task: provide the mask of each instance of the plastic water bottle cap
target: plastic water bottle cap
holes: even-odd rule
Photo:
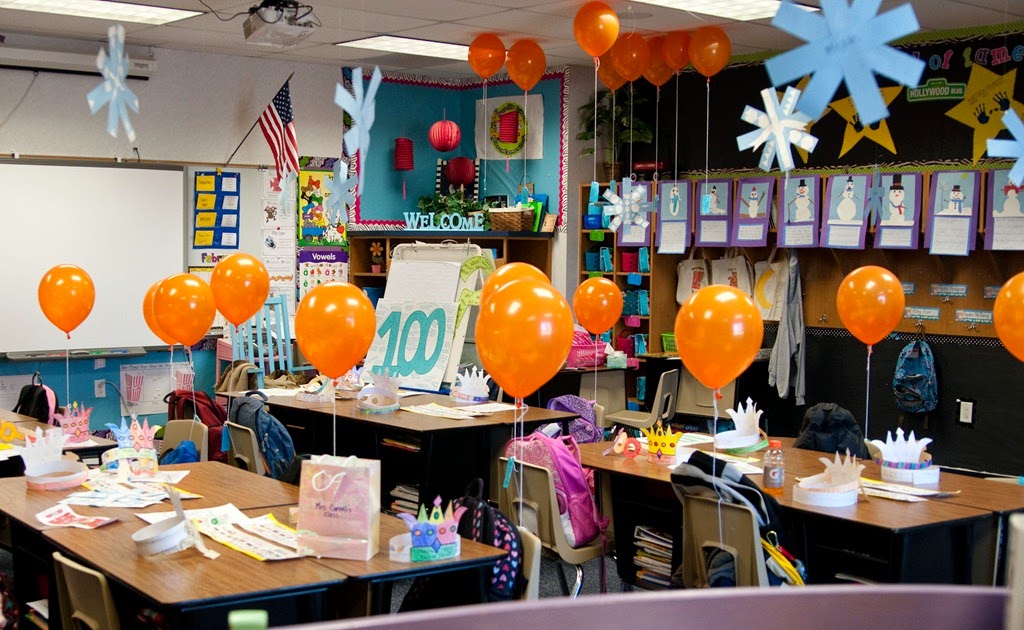
[[[781,441],[779,440],[769,440],[769,448],[773,449],[777,449],[781,448]]]

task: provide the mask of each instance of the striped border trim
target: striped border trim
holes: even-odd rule
[[[924,339],[931,344],[973,347],[1002,348],[1004,344],[996,337],[976,337],[945,334],[926,334]],[[806,327],[805,331],[807,336],[826,338],[854,339],[853,335],[845,328]],[[898,342],[908,342],[917,339],[917,332],[893,332],[886,339],[892,339]]]
[[[568,113],[566,105],[568,100],[568,91],[570,79],[569,70],[567,66],[562,72],[561,87],[560,136],[559,159],[560,164],[559,175],[559,197],[558,218],[556,226],[556,230],[561,233],[567,233],[567,220],[566,215],[568,203]]]

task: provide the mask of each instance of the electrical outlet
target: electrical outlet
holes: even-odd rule
[[[94,360],[94,369],[99,370],[99,369],[103,369],[106,365],[106,360],[102,358],[99,358]]]
[[[957,421],[960,426],[974,427],[974,418],[973,420],[975,402],[973,400],[961,399],[957,399],[958,405],[958,414]]]
[[[101,379],[94,380],[94,396],[97,398],[105,398],[105,380]]]

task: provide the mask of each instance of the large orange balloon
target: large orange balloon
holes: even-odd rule
[[[602,277],[595,277],[584,281],[575,291],[572,304],[574,312],[578,321],[585,329],[594,334],[600,334],[610,329],[620,317],[623,309],[623,296],[621,290],[614,282]]]
[[[648,45],[650,49],[650,59],[648,64],[643,72],[643,76],[653,85],[659,87],[667,82],[672,76],[674,72],[664,61],[663,54],[665,39],[662,35],[648,40]]]
[[[616,90],[624,85],[626,81],[623,77],[616,72],[611,61],[610,54],[607,53],[601,57],[597,73],[600,81],[611,90]]]
[[[885,268],[874,266],[865,266],[854,270],[844,278],[837,292],[836,302],[838,313],[845,327],[860,341],[870,346],[884,339],[896,326],[904,315],[905,297],[902,285],[897,277]]]
[[[731,54],[731,43],[724,31],[717,27],[708,26],[701,28],[694,32],[691,38],[689,49],[689,57],[698,72],[708,78],[718,73],[727,65]]]
[[[486,33],[477,36],[470,45],[468,52],[468,60],[471,67],[477,75],[484,79],[491,77],[500,70],[505,61],[506,51],[504,44],[496,34]]]
[[[532,89],[544,74],[546,65],[546,57],[542,49],[535,41],[527,39],[518,41],[509,49],[506,61],[507,70],[510,77],[517,85],[525,91]]]
[[[217,310],[230,322],[237,327],[257,313],[263,306],[269,294],[270,282],[268,271],[261,261],[248,254],[235,253],[217,263],[211,275],[210,286],[213,293]]]
[[[162,281],[156,281],[148,290],[146,295],[143,300],[142,308],[145,321],[152,332],[167,345],[172,345],[177,342],[167,334],[159,325],[156,318],[154,303],[156,293]]]
[[[186,346],[194,346],[208,333],[216,313],[214,295],[208,284],[195,275],[183,273],[166,278],[160,282],[153,300],[154,311],[158,325],[171,339]]]
[[[733,381],[749,367],[761,346],[763,335],[763,323],[759,310],[751,298],[736,288],[722,285],[710,285],[691,295],[678,311],[674,328],[677,349],[686,368],[703,384],[712,389],[718,389]]]
[[[55,266],[46,272],[40,281],[37,292],[38,302],[46,318],[58,328],[70,336],[70,332],[76,328],[87,318],[93,307],[95,300],[95,288],[92,280],[87,272],[75,265],[64,264]]]
[[[662,57],[667,66],[674,71],[682,70],[690,61],[689,51],[690,41],[690,34],[684,31],[671,31],[665,35],[662,50]]]
[[[640,77],[649,64],[650,58],[650,50],[646,41],[638,34],[630,33],[618,39],[610,51],[613,66],[617,73],[630,82],[634,81]]]
[[[295,314],[295,326],[296,340],[303,355],[322,373],[330,378],[337,378],[343,375],[364,358],[373,340],[376,329],[376,319],[373,305],[360,289],[346,282],[330,282],[316,287],[303,298]]]
[[[574,327],[572,314],[566,301],[552,286],[538,281],[521,279],[509,282],[495,291],[487,303],[481,305],[475,331],[476,348],[484,368],[493,379],[513,398],[523,398],[533,393],[554,376],[563,365],[571,349]]]
[[[615,42],[619,32],[619,22],[617,14],[605,3],[597,1],[589,2],[579,9],[574,19],[573,28],[575,39],[583,50],[593,57],[599,57],[610,49]]]
[[[485,281],[480,293],[480,305],[482,306],[498,288],[514,280],[527,279],[550,285],[550,280],[542,271],[530,264],[521,262],[512,262],[498,267]]]
[[[1006,282],[1000,290],[995,301],[993,312],[993,317],[996,333],[1008,351],[1020,360],[1024,362],[1024,273],[1020,273]]]

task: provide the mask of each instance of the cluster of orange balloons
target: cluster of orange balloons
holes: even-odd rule
[[[627,82],[638,80],[641,76],[653,85],[661,87],[674,75],[691,63],[698,72],[709,78],[719,72],[727,65],[731,52],[731,43],[724,31],[717,27],[703,27],[693,32],[673,31],[645,39],[637,34],[628,34],[618,38],[606,52],[599,56],[598,78],[605,87],[615,91]]]
[[[476,74],[485,80],[494,75],[505,65],[512,81],[525,91],[532,89],[543,76],[546,65],[546,55],[538,44],[533,40],[528,39],[517,41],[507,52],[503,43],[497,35],[486,33],[477,36],[469,46],[468,55],[469,64]]]

